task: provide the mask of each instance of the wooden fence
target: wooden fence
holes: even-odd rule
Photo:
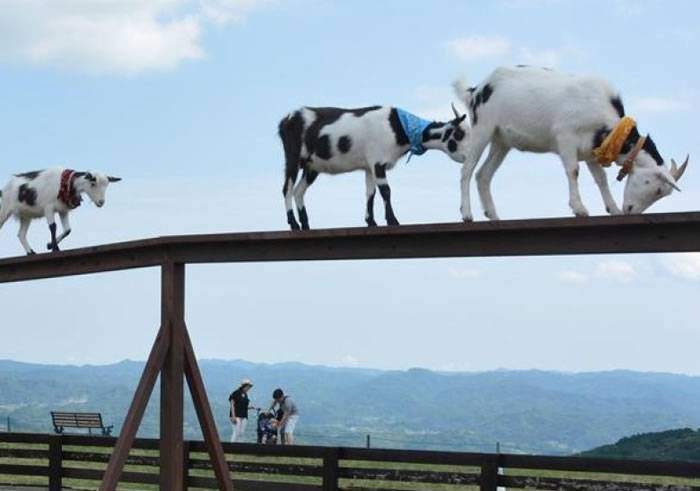
[[[430,489],[495,491],[499,485],[517,489],[612,491],[700,491],[700,463],[649,462],[624,460],[427,451],[303,446],[270,446],[224,443],[224,450],[229,471],[235,473],[234,486],[241,491],[300,491],[363,490],[386,491],[390,489],[425,490]],[[116,441],[113,437],[100,437],[22,433],[0,433],[0,484],[29,484],[47,486],[50,491],[58,491],[67,487],[94,488],[101,479]],[[120,480],[120,488],[127,483],[135,483],[135,489],[156,489],[159,484],[159,439],[137,439],[127,459],[127,466]],[[183,481],[188,489],[218,489],[204,442],[186,441],[184,447],[186,469]]]
[[[595,489],[590,482],[558,484],[535,475],[496,475],[498,467],[582,471],[581,465],[592,465],[596,472],[625,472],[643,475],[653,468],[656,474],[677,476],[659,471],[678,472],[692,467],[663,467],[671,464],[623,464],[601,461],[599,467],[581,460],[542,460],[503,455],[465,454],[317,448],[269,449],[242,446],[222,448],[185,320],[185,269],[188,264],[252,262],[387,259],[672,252],[700,252],[700,212],[607,217],[567,218],[322,230],[161,237],[27,257],[0,259],[0,284],[148,267],[161,267],[161,323],[150,354],[123,424],[118,441],[77,440],[43,437],[46,449],[11,449],[7,452],[46,452],[47,465],[3,463],[0,472],[48,476],[54,490],[62,478],[98,479],[102,476],[100,491],[115,491],[120,480],[141,479],[147,483],[158,483],[164,491],[181,491],[188,487],[213,482],[211,477],[197,475],[197,466],[209,465],[206,460],[192,457],[203,448],[200,443],[186,442],[183,437],[184,379],[188,385],[218,488],[233,491],[230,472],[240,464],[227,462],[224,451],[242,455],[321,459],[323,465],[303,469],[301,475],[320,479],[320,483],[295,483],[296,489],[335,489],[364,476],[363,482],[389,482],[424,478],[434,474],[423,470],[413,474],[403,469],[386,470],[385,465],[374,471],[346,465],[348,461],[440,465],[478,468],[469,472],[461,470],[447,479],[442,471],[436,481],[447,485],[478,483],[482,489],[493,490],[499,482],[514,487],[549,489]],[[133,445],[144,411],[159,375],[161,387],[160,439],[140,445],[158,446],[158,462],[150,455],[144,455],[146,470],[159,463],[157,474],[135,469],[124,473],[124,465],[134,465]],[[85,455],[73,455],[65,447],[69,441],[77,445],[114,446],[114,450],[102,455],[86,452],[96,459],[108,459],[107,469],[66,466],[67,457],[89,458]],[[242,484],[238,489],[275,489],[256,480],[253,484]],[[672,488],[614,487],[608,490]],[[294,489],[289,483],[283,489]]]

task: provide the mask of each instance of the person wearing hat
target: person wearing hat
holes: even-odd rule
[[[249,402],[247,393],[253,385],[250,379],[246,378],[241,381],[239,388],[232,392],[229,397],[230,407],[230,420],[232,424],[232,431],[231,442],[240,442],[244,434],[248,418]]]

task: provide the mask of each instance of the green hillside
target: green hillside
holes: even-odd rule
[[[614,444],[602,446],[586,452],[581,453],[582,456],[591,457],[619,458],[645,460],[658,460],[691,461],[700,462],[700,430],[695,431],[688,428],[652,433],[645,433],[623,438]]]

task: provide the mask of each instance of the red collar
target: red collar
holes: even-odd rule
[[[74,183],[76,171],[69,169],[64,169],[61,175],[60,186],[58,195],[58,199],[64,203],[69,209],[74,209],[80,206],[82,199],[79,193],[77,193],[73,185]]]

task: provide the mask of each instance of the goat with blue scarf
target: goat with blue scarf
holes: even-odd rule
[[[309,223],[304,198],[307,189],[316,179],[319,173],[337,174],[360,170],[365,171],[366,194],[365,220],[368,226],[376,226],[374,215],[374,198],[378,188],[385,206],[385,217],[388,225],[398,225],[391,201],[391,191],[387,179],[387,171],[392,169],[403,156],[423,155],[429,149],[441,150],[457,162],[463,162],[466,157],[466,147],[469,131],[466,115],[459,115],[454,108],[455,118],[448,122],[431,122],[398,108],[387,106],[374,106],[356,109],[303,107],[288,114],[279,124],[279,134],[285,150],[286,169],[283,189],[288,224],[292,230],[309,229]],[[293,202],[297,203],[298,223],[293,208]],[[303,177],[297,181],[300,169]]]

